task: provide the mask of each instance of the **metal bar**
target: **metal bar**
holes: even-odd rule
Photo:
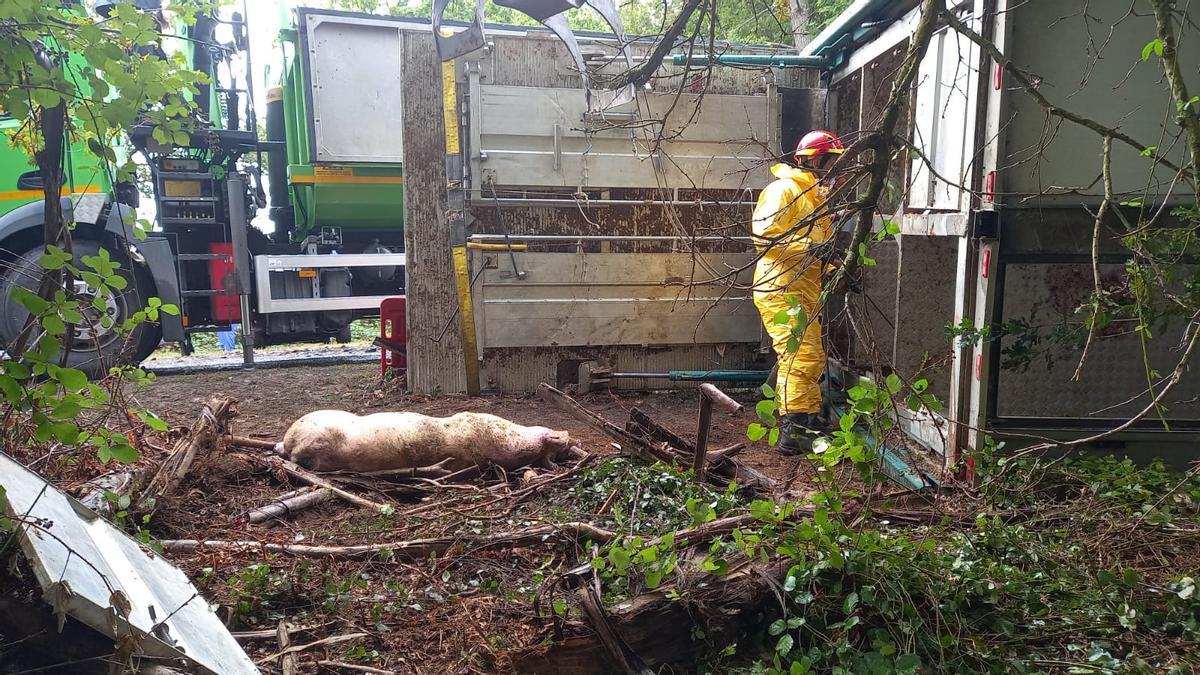
[[[779,54],[781,55],[718,55],[714,56],[704,55],[674,54],[671,59],[674,66],[693,66],[704,67],[712,65],[731,66],[752,66],[782,68],[800,68],[823,69],[827,65],[827,61],[824,57],[814,56]]]
[[[496,244],[475,242],[474,241],[466,243],[467,249],[490,251],[527,251],[527,244]]]
[[[668,379],[672,381],[711,381],[761,383],[767,380],[771,371],[743,371],[715,370],[713,371],[674,371],[658,373],[646,372],[610,373],[606,377],[617,379]]]
[[[479,354],[471,287],[468,257],[466,245],[453,245],[452,254],[460,319],[465,369],[466,389],[468,396],[478,396],[480,392]]]
[[[246,187],[244,176],[236,173],[229,176],[227,181],[228,203],[234,269],[240,306],[243,358],[244,367],[251,370],[254,366],[254,343],[250,299],[253,284],[251,272],[247,230],[250,225],[245,209]]]
[[[620,206],[690,205],[737,206],[754,207],[757,202],[745,201],[686,200],[648,200],[626,199],[601,199],[543,198],[519,198],[507,197],[494,199],[487,197],[493,203],[498,202],[505,206],[557,206],[575,208],[579,207]],[[483,191],[473,188],[468,191],[481,196]]]
[[[328,254],[306,255],[302,254],[290,255],[263,255],[255,256],[256,266],[267,271],[278,271],[303,268],[393,266],[406,266],[406,253],[393,253],[391,254],[342,254],[334,255]]]
[[[711,236],[689,237],[667,236],[635,235],[624,236],[616,235],[515,235],[493,234],[474,234],[469,237],[469,241],[494,241],[507,239],[538,242],[558,242],[571,243],[579,241],[684,241],[688,242],[697,241],[713,242],[718,241],[734,241],[748,243],[753,241],[753,237],[725,237]]]
[[[258,310],[260,314],[270,313],[293,312],[326,311],[358,309],[377,309],[382,301],[396,295],[350,296],[319,298],[305,298],[273,299],[269,298],[269,284],[266,284],[266,295],[259,294]],[[260,278],[259,289],[264,288]]]

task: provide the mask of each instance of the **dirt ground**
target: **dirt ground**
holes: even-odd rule
[[[569,431],[588,452],[608,454],[610,440],[533,396],[507,396],[487,395],[472,399],[461,396],[428,397],[407,395],[392,388],[381,388],[378,366],[371,363],[333,366],[288,368],[162,376],[136,395],[138,401],[174,425],[190,425],[209,396],[228,395],[239,401],[239,415],[233,428],[237,434],[280,439],[293,420],[316,409],[340,409],[362,414],[390,411],[408,411],[444,417],[462,411],[491,413],[525,425],[536,425]],[[636,406],[689,440],[694,440],[698,404],[694,390],[651,393],[636,392],[586,395],[578,400],[613,423],[623,427],[630,409]],[[733,393],[746,407],[740,416],[714,412],[708,447],[714,450],[747,440],[744,431],[753,418],[753,405],[759,398],[756,391]],[[747,463],[774,478],[782,481],[792,478],[801,460],[782,456],[763,442],[755,444],[740,455]]]
[[[578,629],[583,623],[547,617],[548,585],[556,574],[592,557],[584,542],[541,546],[482,550],[461,546],[426,560],[312,558],[242,551],[168,553],[191,577],[233,631],[271,630],[272,636],[243,643],[265,672],[279,672],[274,628],[281,619],[304,628],[292,639],[299,644],[360,632],[366,636],[302,651],[300,672],[362,672],[336,663],[379,669],[371,672],[432,673],[506,672],[510,652],[542,643],[555,631]],[[599,487],[572,478],[528,494],[528,476],[442,488],[422,501],[371,484],[363,494],[382,500],[395,499],[396,511],[385,516],[336,501],[261,525],[246,523],[246,512],[301,484],[244,460],[220,453],[197,460],[182,492],[161,504],[149,529],[155,538],[244,541],[337,546],[507,532],[550,523],[585,521],[604,527],[638,527],[639,509],[664,503],[687,519],[682,497],[648,502],[646,484],[624,483],[622,475]],[[278,440],[293,420],[312,410],[334,408],[356,412],[407,411],[443,416],[466,410],[496,414],[519,423],[567,430],[590,453],[606,456],[616,453],[608,439],[532,396],[428,397],[407,395],[380,380],[376,364],[359,364],[163,376],[133,394],[138,402],[179,428],[192,424],[210,396],[227,395],[239,401],[234,433]],[[579,402],[621,427],[635,405],[686,438],[694,438],[698,404],[695,391],[664,393],[592,394]],[[811,476],[811,466],[758,443],[739,455],[748,464],[779,481],[801,484]],[[715,412],[709,448],[714,450],[744,441],[757,392],[734,393],[747,407],[739,416]],[[687,482],[666,476],[664,485],[673,490]],[[169,448],[169,439],[157,438],[153,444]],[[633,516],[614,521],[613,510]],[[605,498],[616,505],[606,516]]]

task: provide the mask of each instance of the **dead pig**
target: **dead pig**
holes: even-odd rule
[[[443,419],[410,412],[377,413],[364,416],[338,410],[320,410],[305,415],[291,425],[278,449],[283,457],[312,470],[370,472],[432,465],[451,457],[448,467],[455,470],[472,466],[494,464],[509,471],[530,464],[546,467],[579,451],[572,444],[568,433],[538,426],[527,427],[493,415],[465,411]]]

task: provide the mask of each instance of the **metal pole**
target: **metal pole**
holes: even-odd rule
[[[699,417],[693,464],[693,480],[697,482],[703,481],[706,452],[712,412],[712,400],[702,394],[699,403]]]
[[[699,416],[693,466],[694,480],[698,482],[703,480],[706,451],[711,421],[713,402],[720,403],[730,414],[736,414],[742,410],[742,406],[714,386],[706,383],[699,387],[700,398],[699,409]]]
[[[245,177],[237,173],[232,173],[227,180],[227,195],[231,241],[237,289],[240,299],[243,357],[244,368],[251,370],[254,366],[254,332],[252,324],[250,297],[252,286],[247,229],[250,225],[245,209],[246,187]]]

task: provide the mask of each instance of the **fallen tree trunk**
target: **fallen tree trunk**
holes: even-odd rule
[[[794,561],[783,557],[766,563],[749,565],[721,577],[704,576],[703,583],[689,583],[686,588],[661,588],[634,598],[625,608],[606,614],[606,620],[612,632],[644,663],[651,668],[667,664],[682,666],[694,664],[706,654],[712,645],[729,644],[737,640],[775,599],[775,587],[782,582]],[[591,635],[571,637],[559,642],[510,652],[506,656],[512,670],[519,673],[542,674],[572,673],[576,675],[601,675],[620,671],[622,665],[614,662],[604,633],[596,632]],[[693,637],[698,629],[703,629],[705,640],[698,640]]]
[[[199,418],[192,426],[189,433],[176,443],[170,454],[144,489],[138,501],[138,511],[151,516],[160,500],[174,492],[185,478],[198,454],[212,450],[225,432],[229,420],[236,415],[236,401],[228,397],[214,397],[204,407]]]
[[[616,537],[615,533],[580,521],[558,525],[539,525],[512,532],[490,535],[446,537],[394,542],[341,546],[286,544],[252,541],[200,540],[164,540],[159,542],[165,552],[237,551],[283,553],[305,557],[352,558],[368,557],[386,551],[396,560],[415,561],[446,552],[458,546],[474,550],[528,547],[550,541],[574,540],[589,538],[598,543],[608,543]]]
[[[253,524],[258,524],[274,518],[289,515],[335,498],[335,494],[330,490],[325,488],[315,488],[309,487],[279,496],[275,501],[258,508],[254,509],[247,514],[248,521]]]

